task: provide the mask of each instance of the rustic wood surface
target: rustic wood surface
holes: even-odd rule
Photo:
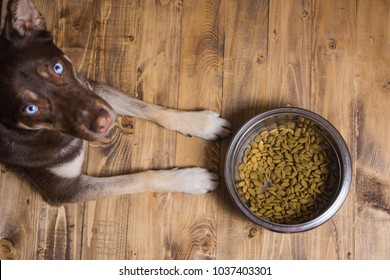
[[[232,203],[223,183],[215,193],[197,196],[175,193],[147,193],[109,198],[91,202],[52,207],[22,178],[1,166],[0,177],[0,259],[390,259],[390,0],[325,0],[285,0],[195,0],[123,1],[35,0],[36,5],[45,17],[58,45],[88,77],[108,84],[140,99],[173,108],[190,109],[211,109],[219,112],[232,123],[234,132],[248,119],[267,109],[290,105],[313,110],[331,121],[348,143],[353,161],[353,181],[349,196],[340,210],[330,221],[312,231],[296,234],[279,234],[262,229],[245,218]],[[224,155],[230,139],[212,142],[182,136],[146,121],[124,117],[108,139],[90,144],[86,169],[89,174],[104,176],[142,170],[197,165],[222,173]],[[3,21],[6,1],[3,1]]]

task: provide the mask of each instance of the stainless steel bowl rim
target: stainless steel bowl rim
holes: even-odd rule
[[[350,154],[347,145],[339,132],[329,121],[317,114],[311,111],[294,107],[285,107],[266,111],[254,117],[244,124],[235,134],[228,148],[225,160],[225,179],[229,195],[235,203],[247,217],[257,224],[275,232],[293,233],[306,231],[317,227],[329,220],[339,209],[344,202],[349,192],[352,178],[352,166]],[[258,122],[271,117],[287,114],[297,116],[301,116],[313,121],[318,124],[331,135],[332,135],[340,153],[340,164],[343,171],[341,181],[340,192],[328,209],[314,219],[304,223],[296,224],[279,224],[268,221],[261,218],[251,211],[245,204],[239,196],[235,184],[232,179],[233,165],[232,160],[241,138],[245,133],[258,124]]]

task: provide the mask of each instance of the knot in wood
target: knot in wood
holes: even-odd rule
[[[251,228],[250,228],[248,236],[249,238],[253,238],[253,237],[257,236],[258,232],[257,228],[253,228],[255,227]]]
[[[390,81],[388,81],[383,84],[383,88],[388,92],[390,92]]]
[[[257,55],[257,61],[256,59],[257,63],[262,64],[266,63],[265,62],[265,57],[263,55],[259,55],[258,57]]]
[[[6,239],[2,239],[0,240],[1,256],[4,257],[6,259],[12,259],[15,254],[16,250],[11,241],[10,241]]]
[[[127,116],[121,116],[119,117],[118,118],[118,122],[120,129],[124,132],[132,134],[134,133],[134,118]]]
[[[202,240],[201,244],[201,248],[204,253],[210,251],[211,247],[212,249],[212,244],[207,240]]]
[[[329,49],[334,50],[337,48],[337,45],[335,40],[331,40],[331,42],[329,44]]]
[[[143,69],[142,68],[138,68],[137,71],[137,79],[138,79],[142,76],[143,72]]]

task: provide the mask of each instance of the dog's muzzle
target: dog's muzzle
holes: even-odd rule
[[[113,123],[112,117],[110,115],[106,110],[102,109],[98,112],[98,114],[95,120],[95,121],[92,122],[90,127],[91,131],[95,132],[96,133],[106,133],[111,127]]]

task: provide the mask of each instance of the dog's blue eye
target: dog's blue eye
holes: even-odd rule
[[[55,73],[59,75],[62,75],[64,71],[64,66],[60,63],[56,63],[53,68]]]
[[[34,115],[38,113],[39,109],[38,106],[34,105],[30,104],[32,105],[28,105],[25,109],[25,112],[30,115]]]

